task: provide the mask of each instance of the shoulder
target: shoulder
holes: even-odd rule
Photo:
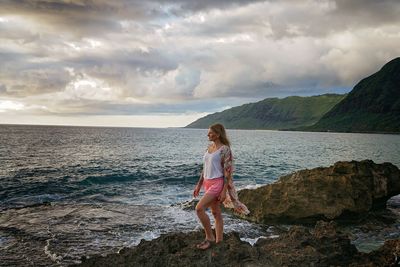
[[[231,151],[231,150],[229,146],[225,145],[223,145],[221,149],[221,153],[224,155],[226,155],[232,152]]]

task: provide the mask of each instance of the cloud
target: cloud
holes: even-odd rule
[[[304,95],[349,91],[356,82],[379,69],[383,64],[400,54],[400,15],[400,6],[397,1],[326,0],[288,1],[198,1],[191,0],[113,1],[81,1],[19,0],[0,2],[0,99],[5,103],[22,103],[22,108],[11,112],[61,115],[76,114],[129,115],[167,113],[176,114],[188,112],[213,112],[224,107],[264,98],[297,94]]]

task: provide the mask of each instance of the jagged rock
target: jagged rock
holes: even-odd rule
[[[363,161],[337,162],[332,166],[325,168],[321,167],[309,170],[301,170],[289,175],[283,176],[276,182],[256,189],[244,189],[239,192],[239,197],[251,212],[247,219],[261,223],[283,222],[288,223],[313,223],[321,219],[326,220],[335,219],[339,221],[359,219],[364,217],[371,211],[385,208],[387,200],[393,196],[400,194],[400,170],[394,165],[390,163],[376,164],[370,160]]]
[[[278,266],[344,266],[349,264],[354,256],[359,254],[355,246],[351,244],[349,238],[342,233],[336,231],[336,225],[333,221],[329,223],[320,221],[311,232],[302,226],[295,226],[291,227],[288,233],[276,239],[261,239],[254,245],[264,253],[270,253],[274,263]]]
[[[184,210],[194,210],[196,206],[199,201],[199,199],[193,199],[191,200],[190,200],[175,204],[172,205],[172,207],[178,207]]]
[[[350,264],[349,267],[364,267],[387,266],[400,266],[400,239],[394,239],[392,240],[386,240],[384,244],[378,249],[369,253],[362,253],[357,256],[353,259],[353,263]]]
[[[165,234],[152,241],[142,241],[137,247],[122,249],[119,254],[113,254],[105,256],[96,256],[84,260],[79,266],[181,266],[292,266],[298,267],[305,266],[386,266],[394,266],[386,264],[397,262],[395,257],[400,251],[400,240],[387,241],[383,247],[368,254],[358,252],[347,236],[336,230],[336,222],[320,222],[316,224],[314,230],[310,231],[305,226],[293,226],[289,231],[274,239],[259,239],[254,246],[240,240],[239,235],[233,232],[225,235],[222,244],[215,245],[206,251],[202,251],[195,248],[195,244],[199,243],[204,237],[202,232],[181,233]]]
[[[196,231],[198,232],[165,234],[154,240],[150,241],[146,241],[142,240],[138,246],[133,248],[128,248],[121,250],[119,254],[112,254],[104,257],[98,256],[88,259],[83,259],[83,263],[77,266],[100,266],[109,267],[128,266],[208,266],[246,266],[245,263],[249,266],[262,266],[253,261],[257,259],[257,250],[253,249],[249,243],[241,241],[237,233],[231,233],[224,235],[224,243],[216,245],[205,251],[200,250],[196,248],[196,244],[200,243],[204,238],[204,232]]]

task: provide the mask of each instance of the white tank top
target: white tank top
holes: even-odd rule
[[[204,162],[203,171],[204,179],[210,179],[219,178],[224,176],[223,171],[223,169],[221,163],[221,154],[220,150],[221,150],[223,146],[220,147],[220,148],[212,153],[209,153],[208,150],[205,152],[204,157],[203,156]]]

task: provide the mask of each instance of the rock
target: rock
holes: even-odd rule
[[[193,200],[186,201],[179,203],[171,205],[173,207],[178,207],[184,210],[195,210],[195,208],[197,204],[199,201],[199,199],[191,199]]]
[[[394,165],[390,163],[376,164],[370,160],[363,161],[337,162],[332,166],[325,168],[321,167],[309,170],[301,170],[289,175],[281,177],[277,182],[255,189],[244,189],[239,192],[239,197],[251,212],[247,219],[260,223],[314,223],[320,219],[325,220],[337,219],[337,221],[358,220],[366,216],[368,212],[385,208],[387,200],[393,196],[400,194],[400,170]]]
[[[196,244],[202,241],[204,234],[200,232],[165,234],[152,241],[142,241],[137,247],[122,249],[119,254],[113,254],[105,256],[95,256],[85,260],[80,264],[75,266],[197,266],[295,266],[297,267],[308,266],[389,266],[384,264],[396,262],[394,255],[399,255],[400,240],[389,241],[379,250],[367,254],[358,252],[347,236],[336,230],[335,222],[318,222],[312,231],[303,226],[292,226],[289,231],[274,239],[259,239],[254,246],[240,240],[239,235],[234,232],[224,235],[224,240],[221,244],[215,245],[206,251],[202,251],[195,248]]]
[[[364,266],[362,267],[368,266],[372,267],[377,266],[400,266],[400,239],[389,240],[385,241],[384,245],[378,249],[369,253],[361,253],[359,256],[355,257],[354,262],[349,265],[349,267],[359,267]]]
[[[333,221],[329,223],[320,221],[311,232],[303,226],[295,226],[291,227],[287,234],[275,239],[260,239],[255,246],[259,248],[262,253],[271,253],[272,261],[278,266],[345,266],[349,264],[354,256],[359,254],[355,246],[350,243],[350,239],[344,234],[336,231],[336,225]]]
[[[216,245],[205,251],[200,250],[194,247],[204,239],[204,232],[197,231],[185,234],[179,233],[165,234],[154,240],[150,241],[146,241],[142,240],[138,246],[121,250],[119,254],[112,254],[104,257],[98,256],[88,259],[83,259],[83,263],[77,266],[111,266],[115,267],[122,266],[218,266],[260,266],[256,260],[258,255],[256,250],[247,242],[241,241],[237,233],[231,233],[224,235],[224,243]]]

